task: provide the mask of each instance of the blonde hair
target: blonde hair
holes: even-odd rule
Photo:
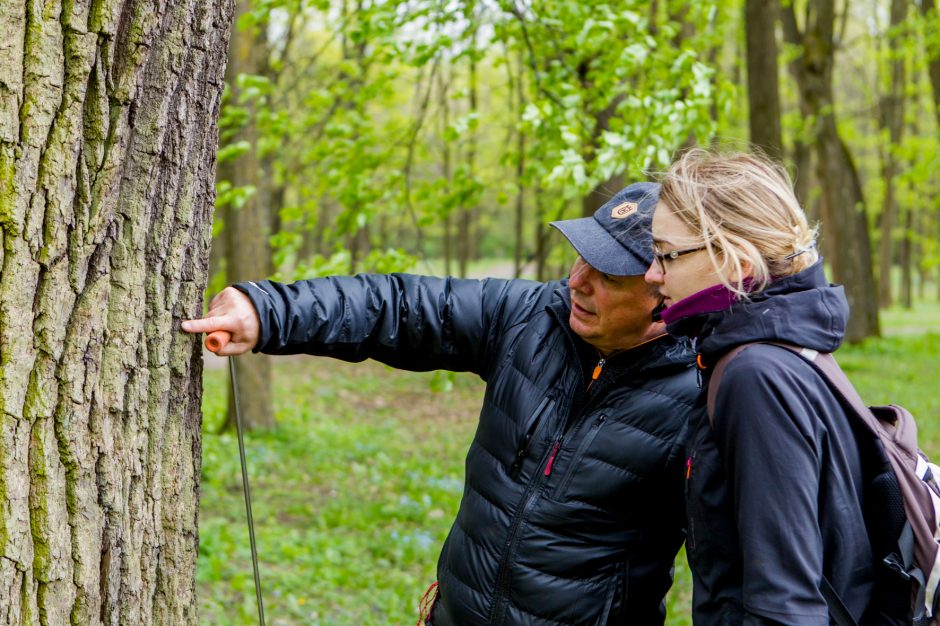
[[[791,275],[809,267],[819,259],[815,245],[816,228],[810,226],[793,190],[791,181],[784,167],[763,156],[745,153],[721,154],[699,149],[684,152],[663,175],[660,200],[703,241],[712,264],[726,286],[741,297],[763,290],[773,278]],[[750,269],[751,284],[745,289],[743,281],[746,267]],[[731,276],[738,277],[732,284]]]

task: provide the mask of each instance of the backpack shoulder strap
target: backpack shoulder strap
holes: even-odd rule
[[[720,383],[726,366],[737,355],[749,347],[759,344],[775,345],[784,348],[801,355],[811,361],[815,359],[819,352],[799,346],[778,342],[765,341],[767,342],[752,342],[739,345],[721,356],[715,364],[708,384],[707,395],[707,413],[710,424],[714,426],[714,408]],[[838,369],[838,365],[834,366]]]
[[[710,425],[714,428],[714,410],[719,386],[722,379],[725,367],[731,360],[741,352],[756,344],[752,343],[748,343],[737,346],[723,355],[715,364],[708,383],[707,394],[707,414]]]
[[[862,416],[865,422],[870,423],[871,411],[858,394],[832,355],[828,353],[821,353],[815,350],[787,343],[766,341],[749,343],[740,345],[723,355],[715,364],[709,383],[707,393],[707,410],[710,423],[714,424],[714,408],[720,383],[727,363],[744,350],[758,343],[763,343],[784,348],[801,356],[812,364],[829,382],[831,386],[846,404]]]
[[[823,576],[821,591],[827,603],[830,616],[837,626],[857,626],[858,624],[847,608],[827,577]]]

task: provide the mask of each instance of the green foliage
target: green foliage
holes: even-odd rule
[[[552,199],[555,217],[580,209],[580,198],[616,175],[638,180],[667,163],[675,150],[692,137],[706,142],[717,129],[711,110],[726,105],[731,86],[707,57],[723,41],[728,11],[692,2],[671,2],[652,17],[646,1],[633,0],[615,5],[598,2],[554,2],[522,10],[509,3],[361,2],[349,5],[278,0],[254,0],[236,28],[259,33],[257,40],[267,46],[268,68],[260,74],[239,74],[226,98],[220,123],[220,164],[252,151],[269,160],[282,204],[272,243],[279,277],[309,275],[311,267],[330,265],[335,255],[347,250],[354,269],[368,269],[370,249],[404,249],[402,270],[410,257],[442,253],[442,223],[467,212],[481,235],[501,238],[489,248],[507,245],[511,236],[498,208],[522,193],[525,214],[535,213],[531,188]],[[219,183],[219,207],[238,202],[251,192]],[[254,146],[234,138],[248,125],[257,132]],[[474,235],[457,230],[449,236],[466,240]],[[384,255],[384,266],[397,257]]]

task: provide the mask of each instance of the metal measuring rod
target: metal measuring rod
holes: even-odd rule
[[[228,357],[236,420],[236,425],[244,495],[246,507],[254,580],[260,625],[265,626],[265,621],[261,586],[253,519],[250,490],[244,442],[242,419],[240,414],[239,399],[236,372],[235,357]],[[214,331],[205,338],[205,347],[216,354],[231,340],[231,334],[226,331]]]

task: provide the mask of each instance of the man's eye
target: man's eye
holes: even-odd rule
[[[613,282],[616,281],[614,277],[608,274],[602,273],[601,275],[604,280],[609,282]]]

